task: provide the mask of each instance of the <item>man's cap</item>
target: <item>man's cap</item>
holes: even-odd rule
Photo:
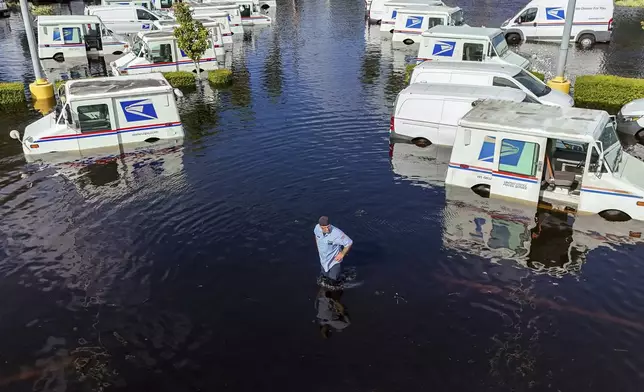
[[[319,219],[319,225],[322,226],[327,226],[331,223],[329,223],[329,218],[326,216],[321,216]]]

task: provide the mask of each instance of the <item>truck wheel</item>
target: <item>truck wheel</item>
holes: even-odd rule
[[[617,210],[606,210],[599,213],[600,216],[608,221],[621,222],[627,221],[631,220],[631,217],[627,214],[621,211]]]
[[[415,145],[419,147],[426,147],[431,145],[432,143],[428,139],[420,137],[410,140]]]
[[[515,33],[508,33],[505,38],[508,44],[513,45],[517,45],[521,43],[521,37],[519,34]]]
[[[596,41],[594,35],[590,34],[584,34],[579,37],[578,41],[581,47],[585,49],[591,49],[594,45]]]
[[[53,59],[58,62],[64,62],[64,55],[61,53],[56,53],[55,55],[54,53]]]
[[[643,129],[639,131],[638,131],[635,136],[636,140],[640,143],[644,143],[644,129]]]
[[[117,51],[113,52],[113,55],[121,55],[124,53],[121,51]]]
[[[411,45],[415,42],[412,39],[408,38],[404,40],[403,39],[403,43],[407,45]]]
[[[489,198],[490,196],[490,186],[486,184],[479,184],[472,187],[472,191],[483,198]]]

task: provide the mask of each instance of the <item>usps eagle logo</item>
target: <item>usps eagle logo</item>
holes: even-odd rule
[[[565,19],[565,12],[563,8],[561,7],[546,7],[546,16],[547,20],[557,20],[564,21]]]
[[[453,55],[456,43],[455,41],[439,41],[435,43],[433,48],[432,55],[437,56],[448,57],[452,57]]]
[[[150,99],[145,99],[141,100],[127,101],[120,102],[126,121],[130,122],[143,121],[147,121],[151,120],[158,119],[158,117],[153,104]]]
[[[423,17],[421,16],[409,16],[406,22],[405,28],[421,28],[422,26],[423,21]]]

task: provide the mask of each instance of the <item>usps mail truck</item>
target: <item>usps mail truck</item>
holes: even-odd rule
[[[387,2],[384,0],[379,0],[372,4],[369,13],[370,20],[374,22],[381,22],[381,31],[392,32],[394,26],[398,8],[411,7],[416,5],[437,6],[444,6],[445,4],[440,0],[395,0]]]
[[[438,25],[422,33],[421,43],[419,48],[417,62],[420,63],[427,60],[436,61],[463,61],[494,62],[504,64],[514,64],[526,69],[530,65],[529,60],[515,53],[509,49],[502,30],[493,28],[461,26],[448,26]]]
[[[464,23],[462,9],[458,7],[436,6],[425,6],[415,5],[415,6],[398,10],[393,34],[392,41],[397,42],[402,42],[408,45],[420,42],[422,32],[438,25],[443,25],[462,26]]]
[[[568,4],[567,0],[533,0],[512,18],[508,19],[502,24],[501,28],[505,33],[508,43],[517,44],[527,41],[541,41],[560,42],[562,38]],[[610,41],[613,27],[613,18],[614,6],[612,0],[578,0],[576,3],[570,40],[579,44],[585,48],[592,48],[596,42],[606,43]]]

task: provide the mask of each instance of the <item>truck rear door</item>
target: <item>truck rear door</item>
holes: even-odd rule
[[[495,150],[493,172],[490,193],[490,197],[502,197],[522,200],[537,204],[540,196],[542,175],[544,166],[544,160],[547,139],[545,138],[499,132],[495,138]]]

